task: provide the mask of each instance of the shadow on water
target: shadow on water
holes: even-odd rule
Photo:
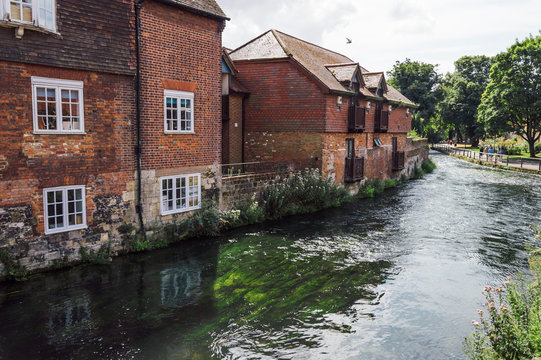
[[[496,284],[506,276],[528,269],[524,244],[535,240],[527,227],[538,219],[541,201],[539,177],[486,169],[433,153],[438,169],[423,179],[409,182],[376,198],[357,202],[311,215],[299,216],[242,229],[204,243],[186,242],[172,248],[117,259],[109,266],[83,266],[70,270],[42,276],[25,283],[0,285],[0,359],[210,359],[362,359],[461,358],[461,340],[471,331],[470,322],[482,301],[481,289],[484,284]]]

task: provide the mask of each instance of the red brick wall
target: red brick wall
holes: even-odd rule
[[[237,76],[239,80],[250,92],[250,97],[246,100],[245,115],[247,132],[268,131],[274,132],[297,131],[301,129],[306,132],[320,132],[324,130],[324,124],[326,100],[319,87],[300,70],[288,60],[275,60],[273,61],[238,61],[234,63],[239,71]]]
[[[326,102],[326,132],[348,132],[348,113],[350,97],[342,96],[342,104],[340,105],[337,104],[338,99],[338,95],[333,94],[329,94],[325,96]]]
[[[142,34],[141,47],[142,105],[142,146],[143,150],[142,161],[143,170],[218,164],[221,160],[221,32],[222,22],[193,14],[153,1],[143,2],[141,13],[141,30]],[[195,86],[194,99],[194,126],[195,134],[164,134],[164,87],[163,80],[174,80],[187,82]]]
[[[267,132],[245,132],[245,162],[258,161],[301,160],[316,163],[321,161],[322,153],[322,133],[317,133],[296,131],[298,132]]]
[[[397,107],[393,105],[393,109],[389,116],[389,127],[388,132],[404,133],[408,133],[411,129],[411,110],[409,114],[407,112],[407,108],[403,107]]]
[[[39,222],[35,230],[38,234],[43,231],[43,209],[42,188],[70,185],[87,185],[87,224],[92,225],[93,202],[92,197],[96,195],[120,195],[126,190],[127,182],[133,181],[135,168],[133,127],[134,107],[133,77],[125,76],[8,62],[0,62],[0,158],[5,159],[4,165],[0,167],[0,207],[27,205],[31,204]],[[83,81],[84,119],[85,135],[73,134],[33,134],[31,76],[44,77]]]

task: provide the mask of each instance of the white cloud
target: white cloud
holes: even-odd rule
[[[523,39],[531,33],[537,35],[541,27],[539,16],[541,12],[541,1],[535,0],[333,0],[217,0],[231,20],[223,34],[224,46],[235,48],[268,30],[274,28],[346,55],[373,71],[389,71],[397,60],[402,61],[406,58],[437,64],[441,72],[453,71],[453,61],[464,55],[494,55],[508,48],[517,39]],[[353,39],[352,44],[346,44],[346,37]]]

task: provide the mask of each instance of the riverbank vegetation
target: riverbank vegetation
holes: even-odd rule
[[[396,187],[408,178],[404,175],[401,179],[383,179],[368,180],[363,183],[356,194],[352,195],[344,188],[334,183],[332,179],[326,178],[316,169],[293,175],[283,182],[272,185],[265,189],[259,198],[253,196],[232,209],[225,211],[219,210],[217,204],[212,201],[205,202],[202,209],[188,217],[176,219],[169,223],[156,223],[152,225],[145,235],[138,233],[133,225],[125,225],[120,230],[130,252],[140,252],[165,247],[172,243],[183,239],[215,236],[228,230],[269,220],[275,220],[292,215],[312,213],[331,207],[336,207],[355,200],[370,198],[382,193],[387,189]],[[417,179],[434,170],[436,166],[430,159],[424,159],[421,168],[415,168],[411,178]]]
[[[539,150],[535,148],[541,137],[541,103],[535,100],[541,98],[541,90],[537,85],[541,80],[541,34],[518,41],[507,50],[493,57],[482,56],[463,56],[455,62],[455,72],[442,75],[437,72],[437,65],[407,59],[402,62],[398,61],[389,73],[389,83],[411,100],[420,105],[412,116],[412,127],[417,134],[428,138],[430,142],[435,143],[445,139],[452,139],[457,142],[465,143],[467,139],[472,146],[477,147],[480,140],[489,137],[504,136],[508,139],[517,138],[523,140],[526,146],[521,146],[521,153],[534,158]]]
[[[508,277],[504,284],[497,287],[485,286],[483,293],[486,299],[483,310],[478,310],[479,321],[472,320],[474,330],[471,336],[465,339],[464,346],[465,353],[469,359],[477,360],[502,359],[533,359],[541,356],[541,250],[531,251],[529,262],[533,278],[526,280],[522,279],[514,280]],[[533,227],[537,238],[541,238],[541,226]]]

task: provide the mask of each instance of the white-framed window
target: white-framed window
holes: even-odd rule
[[[0,20],[8,21],[12,22],[37,26],[56,32],[56,0],[0,0]]]
[[[165,90],[164,93],[164,129],[165,133],[193,133],[194,131],[193,109],[194,93],[181,91]]]
[[[201,207],[201,186],[200,182],[201,178],[200,174],[190,174],[188,175],[180,175],[160,178],[161,214],[166,215],[202,208]]]
[[[84,133],[84,114],[83,91],[83,81],[77,81],[36,77],[32,77],[32,92],[34,132],[39,133]]]
[[[64,187],[48,188],[43,190],[44,204],[45,233],[49,234],[62,232],[86,228],[86,213],[85,186],[68,186]]]

